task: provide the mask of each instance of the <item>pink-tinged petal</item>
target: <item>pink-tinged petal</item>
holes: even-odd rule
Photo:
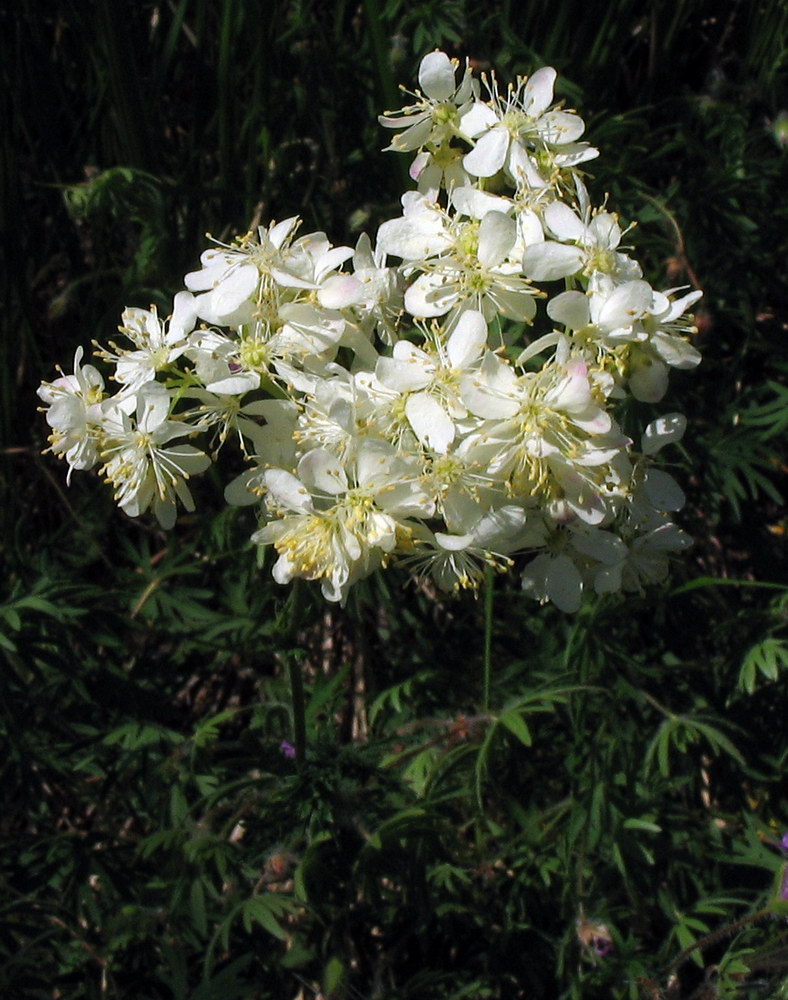
[[[446,101],[453,95],[456,88],[455,79],[455,66],[446,54],[438,50],[427,55],[422,59],[418,73],[419,86],[424,94],[431,99],[437,101]]]
[[[424,170],[430,162],[432,158],[431,154],[425,151],[418,154],[417,155],[412,162],[408,172],[411,179],[418,180]]]
[[[306,453],[301,459],[298,464],[297,470],[299,478],[316,492],[328,494],[332,496],[345,492],[348,487],[347,477],[343,468],[336,456],[324,449],[318,448]]]
[[[532,118],[538,117],[547,110],[553,99],[554,85],[557,74],[553,67],[542,67],[529,78],[522,94],[522,103],[524,112]]]
[[[660,417],[650,423],[645,430],[642,441],[642,451],[644,455],[652,455],[657,453],[666,445],[681,440],[684,434],[687,424],[686,417],[680,413],[672,413]]]
[[[612,429],[612,419],[608,412],[592,404],[571,413],[573,423],[589,434],[599,435],[606,434]],[[601,464],[598,459],[586,464]]]
[[[510,142],[510,136],[508,131],[503,127],[491,129],[478,140],[473,150],[464,157],[463,164],[468,173],[476,177],[491,177],[501,169],[505,161]]]
[[[557,200],[546,207],[544,214],[545,224],[553,233],[559,241],[583,241],[587,232],[586,227],[576,213],[567,205]]]
[[[359,302],[364,295],[364,285],[353,276],[341,274],[328,278],[322,285],[318,293],[318,300],[321,306],[330,309],[344,309]]]
[[[439,454],[445,454],[455,435],[454,424],[438,402],[426,393],[421,392],[412,394],[407,398],[405,408],[406,415],[416,436],[421,443]]]
[[[549,241],[528,246],[524,252],[522,265],[524,274],[529,278],[539,281],[549,281],[567,277],[582,270],[584,262],[584,256],[580,248]]]
[[[567,368],[567,375],[558,385],[546,394],[545,401],[552,407],[570,412],[574,410],[582,411],[590,403],[591,395],[586,366],[582,361],[573,361]]]
[[[488,331],[488,327],[483,315],[475,310],[466,310],[459,319],[447,343],[447,352],[451,366],[455,368],[465,368],[480,356],[486,344]]]

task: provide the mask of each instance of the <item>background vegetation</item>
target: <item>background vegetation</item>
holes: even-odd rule
[[[0,760],[4,806],[0,820],[0,996],[10,999],[266,1000],[322,993],[327,999],[788,997],[788,932],[777,896],[784,863],[776,842],[788,826],[788,592],[785,582],[788,277],[788,11],[780,0],[484,3],[468,0],[222,0],[64,0],[52,5],[26,0],[0,6],[0,207],[2,502],[0,625]],[[77,475],[69,488],[46,446],[34,388],[81,343],[111,338],[123,305],[168,304],[205,245],[204,232],[229,237],[255,220],[302,214],[305,226],[347,243],[396,212],[402,159],[383,155],[377,112],[400,104],[396,84],[412,86],[420,57],[437,45],[507,79],[550,62],[560,71],[560,96],[580,110],[602,155],[589,172],[593,194],[638,226],[631,239],[655,284],[704,288],[698,323],[704,365],[672,382],[676,400],[690,418],[679,476],[690,497],[682,522],[698,541],[667,589],[630,600],[591,600],[573,620],[533,604],[510,581],[496,581],[492,642],[495,676],[489,705],[482,694],[484,602],[437,598],[392,573],[361,585],[347,610],[326,609],[310,594],[300,620],[248,546],[248,512],[224,510],[219,483],[202,486],[197,515],[182,517],[172,533],[124,518],[95,478]],[[286,667],[302,662],[307,687],[308,757],[293,762],[279,746],[292,738]]]

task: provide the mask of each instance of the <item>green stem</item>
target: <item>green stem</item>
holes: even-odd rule
[[[294,743],[296,754],[296,763],[299,770],[304,770],[306,743],[305,706],[302,667],[302,658],[290,655],[288,661],[289,678],[291,689],[293,729],[294,735]]]
[[[305,582],[297,578],[293,581],[289,601],[288,618],[285,630],[285,639],[287,644],[286,653],[291,694],[293,734],[297,768],[302,771],[305,763],[306,739],[305,702],[302,665],[304,658],[303,650],[296,648],[297,635],[303,614],[305,601]]]
[[[483,690],[482,707],[485,712],[489,711],[490,703],[492,672],[492,642],[493,620],[493,601],[494,571],[492,565],[487,565],[485,569],[484,600],[484,640],[483,663]]]

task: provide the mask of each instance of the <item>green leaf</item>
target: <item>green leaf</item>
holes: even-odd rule
[[[520,713],[514,709],[501,715],[499,721],[523,744],[530,747],[532,744],[532,738],[529,728]]]
[[[190,911],[194,924],[201,936],[207,936],[207,921],[205,903],[205,895],[203,885],[201,881],[198,879],[192,883],[190,895]]]

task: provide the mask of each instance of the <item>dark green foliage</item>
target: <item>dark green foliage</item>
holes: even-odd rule
[[[787,106],[788,13],[781,3],[473,3],[463,0],[344,3],[177,0],[168,4],[73,0],[49,7],[28,1],[0,11],[2,276],[3,586],[0,596],[0,887],[0,996],[14,1000],[270,1000],[321,991],[329,999],[584,998],[787,997],[788,951],[784,904],[776,903],[784,862],[776,842],[788,826],[788,654],[785,531],[788,162],[774,125]],[[626,601],[595,600],[573,620],[534,605],[506,580],[495,581],[491,695],[485,707],[483,601],[442,599],[406,584],[396,570],[359,585],[347,609],[327,609],[308,591],[300,619],[248,545],[252,516],[224,508],[219,480],[201,485],[197,514],[184,516],[170,535],[124,518],[95,479],[77,475],[69,488],[45,444],[34,388],[82,342],[111,339],[123,305],[156,303],[162,311],[205,245],[205,230],[225,239],[255,221],[297,214],[341,243],[396,211],[403,165],[383,153],[376,113],[398,102],[397,83],[412,87],[420,56],[436,45],[509,78],[551,61],[562,75],[560,96],[583,113],[601,158],[588,165],[591,190],[636,227],[629,237],[655,284],[703,287],[698,323],[703,366],[674,380],[663,410],[682,409],[690,421],[677,472],[690,497],[683,523],[698,541],[668,589]],[[304,669],[308,753],[292,761],[281,742],[294,743],[287,669]],[[643,405],[625,415],[634,436],[651,415]],[[599,958],[591,939],[609,933],[614,951]]]

